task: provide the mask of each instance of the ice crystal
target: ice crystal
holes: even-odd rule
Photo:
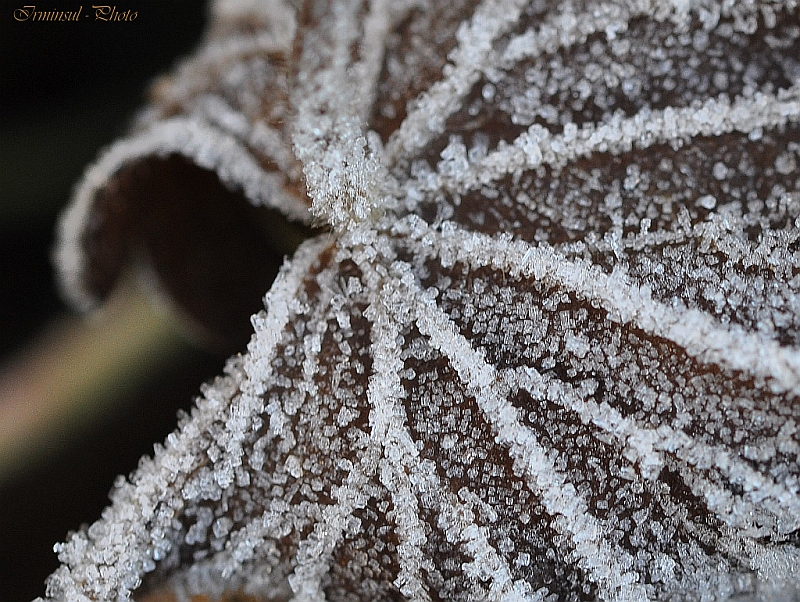
[[[57,547],[63,565],[48,579],[47,596],[52,601],[125,600],[156,589],[178,596],[246,594],[260,599],[466,601],[800,600],[800,15],[795,1],[638,0],[545,2],[534,0],[325,0],[304,2],[224,0],[216,3],[208,37],[196,54],[158,84],[132,135],[111,147],[87,174],[63,223],[59,254],[63,286],[80,307],[99,302],[131,255],[150,267],[151,277],[204,333],[224,334],[242,314],[232,301],[264,294],[283,227],[264,234],[263,216],[243,201],[326,231],[301,245],[279,272],[252,324],[255,332],[245,354],[234,358],[170,436],[128,479],[120,478],[102,518]]]

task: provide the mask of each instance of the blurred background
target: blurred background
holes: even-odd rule
[[[134,287],[124,285],[104,311],[88,320],[72,314],[57,295],[50,258],[57,217],[69,200],[73,186],[101,148],[123,134],[135,110],[143,104],[147,83],[197,46],[206,18],[206,8],[198,0],[117,1],[116,10],[138,12],[134,22],[16,22],[13,10],[32,4],[39,10],[77,10],[81,0],[0,1],[0,602],[24,602],[44,594],[44,578],[58,566],[52,544],[64,540],[67,532],[98,518],[116,476],[135,470],[139,458],[174,428],[178,409],[189,409],[201,383],[220,373],[228,350],[213,355],[190,346],[178,335],[174,326],[145,303]],[[83,3],[82,11],[92,11],[92,3]]]

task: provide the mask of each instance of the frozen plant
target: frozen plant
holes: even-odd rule
[[[495,601],[798,600],[800,581],[800,19],[796,1],[755,1],[322,0],[318,2],[222,0],[198,53],[153,87],[152,102],[129,137],[116,143],[90,168],[63,222],[59,255],[63,286],[80,307],[91,307],[107,293],[126,258],[137,257],[179,310],[212,339],[243,323],[234,301],[267,293],[246,353],[234,358],[154,455],[116,485],[102,518],[57,547],[63,564],[47,581],[48,601],[123,601],[153,592],[279,600],[490,600]],[[278,216],[324,230],[300,246],[269,287],[269,270],[283,227],[268,227]]]

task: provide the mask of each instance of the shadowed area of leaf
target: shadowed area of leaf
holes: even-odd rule
[[[223,185],[215,173],[196,166],[183,157],[173,155],[166,158],[147,158],[123,167],[96,197],[90,221],[81,240],[89,262],[84,276],[87,288],[97,298],[103,299],[113,287],[123,266],[133,259],[153,269],[156,285],[186,320],[190,329],[201,341],[214,347],[234,348],[246,342],[251,332],[249,317],[262,307],[262,296],[272,283],[285,254],[290,254],[310,234],[308,228],[290,223],[274,210],[253,206],[240,193]]]

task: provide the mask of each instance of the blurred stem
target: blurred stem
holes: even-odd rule
[[[79,436],[84,429],[103,415],[111,412],[163,363],[171,361],[187,348],[175,324],[155,309],[136,285],[129,283],[119,287],[102,309],[88,319],[79,317],[64,318],[52,325],[25,349],[0,369],[0,485],[15,472],[57,451]]]

